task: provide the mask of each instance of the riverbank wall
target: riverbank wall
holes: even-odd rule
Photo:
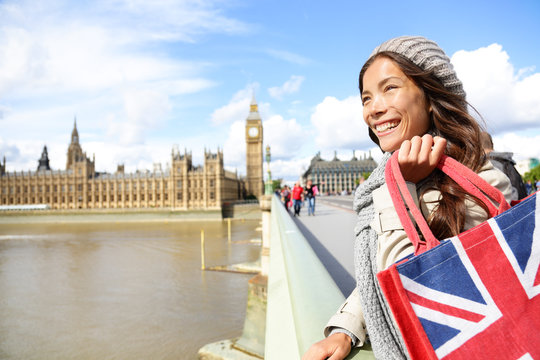
[[[232,204],[223,209],[207,210],[194,210],[182,211],[162,208],[158,209],[93,209],[53,210],[11,211],[4,211],[0,212],[0,224],[41,223],[67,223],[124,222],[167,222],[190,221],[221,221],[225,218],[238,219],[260,219],[261,215],[260,206],[256,203],[248,204]]]

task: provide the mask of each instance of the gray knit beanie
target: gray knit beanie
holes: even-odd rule
[[[465,99],[466,95],[461,82],[458,78],[448,57],[442,49],[436,43],[421,36],[401,36],[388,40],[375,48],[370,57],[382,52],[392,52],[403,56],[421,68],[426,71],[433,71],[435,75],[448,90]]]

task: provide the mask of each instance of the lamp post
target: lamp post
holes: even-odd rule
[[[266,153],[267,171],[267,180],[265,184],[265,195],[271,195],[273,191],[272,180],[270,168],[270,159],[271,161],[270,147],[268,144],[266,148]]]

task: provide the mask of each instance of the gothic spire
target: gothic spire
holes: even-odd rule
[[[248,116],[247,120],[260,120],[261,118],[258,111],[258,106],[255,97],[254,93],[253,92],[252,99],[250,105],[250,112]]]
[[[250,106],[250,112],[258,112],[258,106],[256,101],[254,91],[252,94],[252,98]]]
[[[46,145],[45,145],[43,149],[41,157],[38,162],[38,166],[37,171],[42,171],[51,170],[49,163],[48,153]]]
[[[76,124],[76,116],[74,119],[74,126],[71,137],[71,142],[74,143],[79,143],[79,136]]]

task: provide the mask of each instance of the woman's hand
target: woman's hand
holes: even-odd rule
[[[415,136],[410,140],[405,140],[401,145],[399,151],[398,160],[402,174],[405,180],[413,183],[417,183],[431,174],[439,162],[445,150],[447,142],[444,138],[437,136],[433,137],[426,133],[423,137]]]
[[[302,360],[342,360],[351,352],[351,338],[347,335],[343,333],[335,333],[312,345],[302,357]]]

